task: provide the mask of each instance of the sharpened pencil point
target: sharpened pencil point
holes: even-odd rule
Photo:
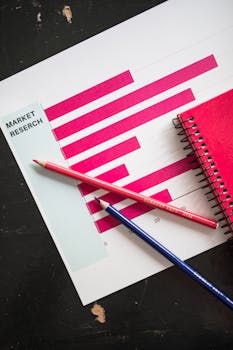
[[[109,206],[109,203],[106,202],[96,197],[94,197],[99,203],[102,208],[105,209]]]
[[[45,167],[46,162],[45,161],[41,161],[39,160],[33,159],[34,162],[44,167]]]

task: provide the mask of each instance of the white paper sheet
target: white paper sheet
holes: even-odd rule
[[[182,259],[186,259],[222,243],[226,238],[220,230],[213,230],[157,210],[147,211],[130,200],[116,198],[102,190],[91,191],[83,197],[75,187],[62,182],[63,189],[59,192],[60,180],[35,169],[31,162],[31,157],[50,160],[69,165],[94,176],[103,176],[121,186],[126,186],[150,196],[158,194],[159,198],[201,214],[214,217],[198,183],[193,170],[189,170],[181,144],[172,123],[172,119],[179,113],[231,88],[233,84],[233,4],[231,0],[217,1],[203,1],[171,0],[110,29],[1,82],[0,87],[1,115],[1,126],[12,150],[69,272],[83,304],[89,303],[171,266],[166,260],[128,231],[122,225],[106,228],[106,214],[90,203],[94,215],[89,214],[85,202],[92,202],[95,195],[110,199],[118,209],[124,209],[126,214]],[[7,127],[6,123],[16,119],[35,101],[40,104],[44,111],[40,111],[45,127],[43,137],[38,126],[22,132],[18,129],[29,122],[23,121]],[[87,253],[75,256],[72,243],[67,246],[64,231],[54,217],[54,211],[59,218],[64,216],[68,232],[77,232],[77,238],[72,234],[70,241]],[[52,192],[44,194],[37,182],[45,186],[49,179],[53,188]],[[54,196],[48,209],[45,204],[47,197]],[[69,188],[64,202],[62,192],[65,185]],[[34,140],[27,155],[30,136]],[[73,207],[77,195],[76,216]],[[99,233],[93,221],[98,222]],[[73,258],[69,260],[69,248]]]

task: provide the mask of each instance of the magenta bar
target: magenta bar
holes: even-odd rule
[[[133,204],[119,211],[121,212],[121,213],[127,217],[127,218],[132,219],[148,212],[154,209],[142,203],[137,202]],[[102,233],[110,229],[119,225],[120,225],[119,221],[118,221],[113,217],[109,215],[105,216],[105,217],[95,221],[96,226],[99,232]],[[171,195],[167,189],[164,190],[151,196],[151,198],[159,200],[165,203],[172,201]]]
[[[122,73],[96,85],[69,98],[50,107],[45,110],[45,112],[49,120],[51,121],[82,106],[91,102],[106,95],[123,87],[130,84],[134,81],[129,70]],[[77,79],[78,82],[78,76]]]
[[[176,176],[180,175],[189,170],[193,168],[193,164],[191,164],[189,157],[184,158],[158,170],[139,179],[125,186],[127,189],[132,190],[139,193],[143,191],[156,185],[166,181]]]
[[[175,95],[164,100],[149,107],[130,116],[115,123],[82,138],[68,145],[63,147],[62,150],[67,159],[75,155],[83,152],[95,146],[113,138],[122,134],[128,131],[146,123],[155,119],[173,110],[194,100],[195,99],[191,89],[187,89]]]
[[[106,172],[101,174],[98,176],[95,177],[99,179],[100,179],[109,183],[113,183],[125,177],[129,176],[129,173],[124,163],[121,165],[116,167]],[[82,195],[84,196],[93,192],[96,191],[96,187],[95,187],[92,185],[86,183],[82,183],[78,186]]]
[[[213,55],[210,55],[168,75],[147,85],[98,108],[83,115],[73,120],[58,127],[53,130],[58,140],[62,139],[72,134],[88,127],[109,117],[148,99],[180,84],[198,76],[212,69],[217,67],[217,63]]]
[[[117,203],[125,199],[125,197],[119,194],[111,192],[99,197],[99,198],[104,200],[105,197],[106,201],[108,198],[108,203],[112,204],[112,205]],[[86,204],[88,208],[90,213],[93,214],[102,210],[99,204],[95,199],[94,199],[90,201],[86,203]]]
[[[71,166],[72,170],[79,171],[85,173],[96,168],[105,164],[111,161],[121,157],[140,148],[140,145],[136,137],[131,138],[105,150],[90,157]]]
[[[157,185],[172,178],[181,174],[191,169],[192,166],[188,157],[180,160],[154,172],[124,186],[123,187],[138,193],[140,193],[147,189]],[[99,197],[99,198],[113,205],[125,199],[125,197],[115,193],[109,192]],[[101,207],[97,201],[93,199],[93,200],[87,202],[87,206],[91,214],[101,211]]]

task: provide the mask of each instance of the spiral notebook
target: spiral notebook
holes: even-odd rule
[[[184,135],[181,141],[185,143],[184,149],[190,149],[188,155],[196,158],[202,171],[196,175],[202,175],[200,182],[204,183],[203,187],[210,187],[207,193],[209,201],[215,201],[211,208],[217,208],[216,213],[218,217],[221,227],[226,229],[226,233],[233,234],[233,89],[178,115],[178,117],[175,121],[175,128],[181,128],[178,135]]]

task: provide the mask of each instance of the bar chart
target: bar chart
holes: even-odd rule
[[[74,170],[86,173],[102,167],[106,167],[104,172],[98,173],[97,177],[111,183],[125,179],[124,187],[139,193],[163,184],[163,189],[150,194],[151,197],[166,202],[174,200],[169,190],[169,181],[191,170],[193,165],[184,157],[161,167],[156,166],[154,170],[146,169],[144,175],[132,180],[130,171],[127,162],[131,155],[144,150],[144,143],[140,141],[140,128],[146,127],[150,130],[152,122],[159,118],[168,118],[171,124],[169,113],[174,111],[174,117],[176,109],[196,100],[192,88],[191,80],[206,74],[218,66],[215,57],[211,54],[170,73],[143,86],[134,89],[135,79],[129,69],[99,83],[46,109],[45,112],[53,130],[54,136],[59,143],[62,152],[70,167]],[[80,108],[88,104],[123,88],[127,91],[127,86],[132,90],[125,93],[121,96],[77,116],[76,114]],[[95,192],[97,188],[80,182],[78,186],[81,193],[86,200],[86,204],[92,216],[101,211],[95,200],[89,198],[91,194]],[[132,219],[148,212],[151,208],[139,203],[131,203],[121,210],[123,214]],[[99,232],[103,233],[119,225],[112,217],[105,216],[94,219]],[[122,196],[111,193],[103,193],[100,198],[112,204],[116,204],[124,200]],[[157,95],[159,100],[144,108],[143,102],[149,100]],[[142,108],[135,112],[127,113],[131,108],[141,104]],[[86,152],[89,152],[87,156],[78,161],[75,160]],[[62,122],[57,126],[52,123],[62,117]],[[72,112],[72,118],[67,120],[63,117]],[[164,97],[163,93],[172,91],[170,95]],[[101,122],[108,120],[108,124],[101,126]],[[160,132],[159,127],[155,132],[155,138]],[[106,145],[102,150],[98,150],[99,145]],[[125,112],[125,116],[119,118],[115,117]],[[184,83],[190,83],[190,86],[183,86]],[[137,160],[140,164],[140,153]],[[174,88],[179,88],[175,93]],[[83,130],[87,133],[82,134]]]

